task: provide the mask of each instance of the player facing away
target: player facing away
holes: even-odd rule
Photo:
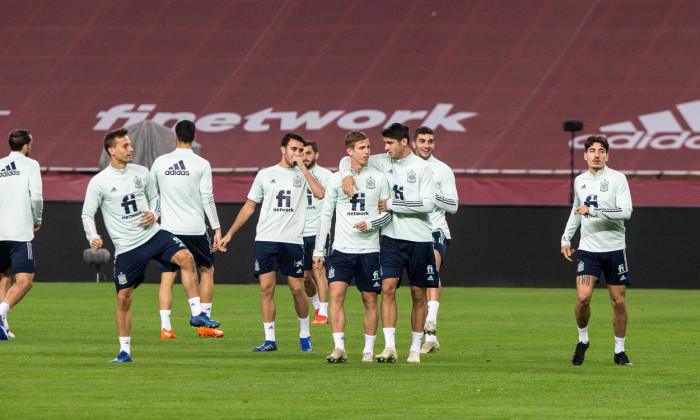
[[[589,136],[584,143],[585,150],[584,154],[589,170],[576,177],[574,184],[575,193],[573,209],[568,219],[561,241],[561,252],[567,260],[572,261],[570,257],[575,250],[571,246],[571,240],[580,224],[581,228],[580,242],[577,258],[577,272],[576,276],[577,296],[575,307],[575,315],[579,333],[579,339],[572,357],[572,363],[579,366],[583,363],[586,351],[589,347],[588,327],[590,316],[590,302],[595,285],[603,272],[605,277],[613,310],[613,321],[615,348],[613,361],[619,365],[632,365],[624,349],[628,316],[626,305],[626,287],[631,283],[627,264],[624,220],[630,219],[633,209],[629,187],[625,176],[619,172],[607,167],[609,143],[605,137],[597,136]]]
[[[307,206],[306,217],[303,235],[304,247],[304,281],[306,293],[313,305],[315,318],[312,324],[328,324],[328,281],[323,263],[314,265],[312,259],[312,255],[315,247],[316,237],[320,220],[323,201],[313,196],[311,190],[307,188]],[[325,187],[326,183],[332,172],[316,164],[319,155],[317,144],[311,141],[306,141],[302,156],[304,164],[318,182]],[[329,237],[323,239],[323,246],[328,249]]]
[[[99,250],[104,244],[97,231],[94,218],[97,208],[101,209],[105,225],[115,247],[114,280],[117,293],[116,321],[121,351],[111,363],[131,362],[130,338],[131,324],[131,303],[134,289],[143,282],[148,261],[154,259],[164,264],[177,264],[182,270],[182,283],[188,297],[192,314],[190,321],[191,326],[215,328],[219,326],[218,322],[212,320],[201,310],[195,263],[191,254],[183,243],[169,232],[161,229],[156,222],[159,203],[157,191],[147,169],[143,166],[132,164],[133,152],[127,129],[122,128],[106,133],[104,140],[104,147],[110,157],[110,165],[92,178],[88,185],[81,217],[86,236],[93,250]]]
[[[362,362],[373,362],[372,358],[378,323],[377,297],[381,291],[379,243],[379,228],[392,218],[387,211],[380,212],[378,205],[379,199],[390,197],[388,181],[383,173],[367,166],[370,155],[370,142],[362,131],[350,131],[345,138],[346,151],[350,157],[350,168],[358,187],[352,197],[345,196],[342,189],[342,174],[338,172],[332,175],[328,181],[313,257],[315,266],[323,268],[323,257],[326,256],[326,266],[332,300],[331,311],[331,323],[334,342],[334,351],[325,359],[330,363],[344,363],[347,359],[344,338],[346,319],[344,304],[348,287],[353,277],[362,297],[365,309],[364,325],[365,339]],[[332,253],[328,257],[322,239],[328,236],[334,211],[336,220]]]
[[[392,215],[391,221],[382,227],[382,236],[380,248],[381,256],[382,299],[381,310],[384,337],[386,342],[384,351],[374,357],[379,362],[396,363],[395,330],[397,315],[395,295],[405,268],[407,272],[413,302],[411,316],[412,340],[407,363],[420,363],[420,349],[427,312],[426,288],[439,286],[439,279],[433,250],[430,214],[434,208],[435,190],[432,171],[426,162],[413,154],[409,148],[410,136],[408,127],[399,123],[393,123],[382,131],[386,154],[370,156],[368,165],[386,174],[391,190],[391,198],[378,200],[379,211],[389,211]],[[351,175],[343,178],[343,192],[352,198],[356,186]],[[348,173],[349,156],[341,159],[340,168],[344,176]]]
[[[13,130],[9,135],[10,154],[0,160],[0,233],[0,294],[0,340],[14,339],[14,333],[10,332],[7,317],[9,310],[22,300],[32,287],[35,270],[33,240],[35,232],[39,230],[42,222],[43,205],[42,184],[39,163],[29,157],[33,140],[29,130]]]
[[[254,250],[255,258],[253,275],[259,279],[261,291],[261,307],[265,340],[260,346],[253,348],[253,351],[276,351],[275,322],[276,309],[274,298],[277,269],[287,276],[300,326],[300,351],[312,351],[309,327],[309,315],[308,302],[304,287],[303,266],[303,240],[302,236],[307,208],[307,187],[311,190],[314,196],[320,199],[324,198],[324,188],[313,176],[304,164],[302,154],[305,143],[302,137],[295,133],[286,133],[282,139],[280,149],[282,156],[279,164],[260,170],[256,176],[245,203],[239,212],[232,226],[219,244],[219,251],[227,252],[226,245],[230,242],[233,236],[248,220],[253,214],[257,205],[262,202],[260,216],[257,224]]]
[[[175,135],[176,149],[172,152],[158,157],[152,165],[150,174],[159,192],[161,209],[161,227],[174,235],[184,243],[193,255],[199,274],[200,303],[202,311],[211,317],[211,313],[214,283],[214,252],[221,237],[221,231],[213,195],[212,174],[210,163],[193,152],[192,147],[195,136],[195,125],[192,121],[184,120],[177,123],[175,127]],[[173,298],[172,291],[179,267],[171,264],[165,265],[159,262],[156,269],[162,274],[159,292],[159,305],[161,321],[161,339],[172,339],[177,338],[173,331],[170,319]],[[221,337],[225,334],[218,329],[203,326],[198,328],[198,335],[209,337]],[[207,230],[205,215],[214,231],[213,245]]]
[[[446,212],[453,214],[458,211],[458,196],[454,174],[450,167],[434,157],[433,152],[435,148],[435,138],[433,130],[426,126],[420,126],[415,130],[414,137],[411,143],[416,155],[428,163],[432,170],[436,189],[435,208],[430,214],[430,218],[432,226],[433,245],[437,268],[439,272],[444,261],[445,255],[450,244],[451,236],[445,217]],[[420,350],[423,354],[430,353],[440,349],[436,334],[436,327],[443,275],[440,275],[438,288],[427,288],[428,312],[424,328],[425,336],[425,341]]]

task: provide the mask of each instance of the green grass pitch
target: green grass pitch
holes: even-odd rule
[[[362,303],[355,288],[348,290],[346,341],[348,363],[329,366],[323,358],[334,349],[329,325],[311,326],[314,352],[299,353],[298,325],[287,286],[277,287],[277,353],[253,353],[250,349],[264,341],[257,285],[218,285],[215,291],[213,318],[222,321],[223,339],[199,338],[188,324],[189,311],[182,288],[176,284],[173,326],[178,340],[160,340],[156,284],[143,284],[133,295],[132,364],[109,364],[119,351],[114,316],[116,298],[112,283],[35,283],[34,288],[8,316],[16,339],[0,342],[0,419],[43,418],[141,418],[145,419],[200,418],[409,418],[528,418],[671,419],[700,417],[700,362],[696,353],[700,336],[700,290],[628,290],[629,321],[626,348],[634,366],[614,366],[611,312],[606,289],[594,291],[590,329],[591,347],[582,366],[572,366],[569,359],[577,341],[573,312],[575,289],[444,288],[438,319],[439,352],[422,356],[420,366],[405,363],[410,343],[410,296],[406,288],[398,289],[397,364],[388,365],[360,363],[364,339],[362,329]],[[380,324],[375,353],[385,347]]]

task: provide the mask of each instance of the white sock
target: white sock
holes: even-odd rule
[[[409,351],[413,352],[414,351],[418,352],[420,351],[420,347],[423,336],[423,332],[416,332],[412,331],[412,343]]]
[[[625,341],[625,337],[621,338],[619,338],[615,336],[614,338],[615,342],[615,348],[614,353],[617,354],[625,351],[624,347]]]
[[[309,298],[310,299],[315,310],[319,309],[320,303],[320,301],[317,293]]]
[[[130,354],[130,337],[119,337],[120,347],[120,351],[124,351],[129,354]]]
[[[368,353],[373,354],[374,350],[374,346],[376,339],[376,335],[372,336],[365,334],[365,344],[364,348],[363,353]]]
[[[200,314],[202,312],[201,308],[200,299],[199,297],[195,297],[188,300],[191,310],[192,316],[196,316]]]
[[[338,348],[344,351],[345,350],[344,339],[344,334],[345,333],[342,332],[338,333],[332,333],[335,345],[335,348]]]
[[[200,306],[203,312],[205,312],[208,317],[211,317],[211,313],[212,303],[200,303]]]
[[[272,342],[276,341],[275,338],[275,323],[274,321],[270,323],[263,323],[265,335],[265,341],[272,341]]]
[[[309,322],[309,318],[308,316],[305,318],[298,318],[300,327],[300,331],[299,336],[301,338],[305,338],[310,337]]]
[[[436,322],[438,311],[439,306],[439,302],[437,301],[429,301],[428,304],[428,312],[427,316],[426,321],[429,321]]]
[[[396,349],[395,344],[395,328],[383,328],[383,330],[385,341],[385,347],[389,347],[395,350]]]
[[[436,335],[430,334],[425,334],[425,342],[428,343],[433,343],[437,342],[437,338]]]
[[[319,315],[326,317],[328,317],[328,302],[320,302],[319,311]]]
[[[164,329],[168,331],[172,330],[171,321],[170,323],[171,310],[160,310],[161,323],[162,329]]]
[[[3,301],[4,302],[0,303],[0,317],[5,318],[7,315],[10,309],[10,305]]]
[[[579,338],[579,342],[585,343],[584,344],[589,342],[588,331],[588,326],[587,326],[583,328],[578,328]]]

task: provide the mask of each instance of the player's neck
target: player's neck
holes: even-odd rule
[[[597,175],[598,172],[603,171],[606,169],[606,166],[603,167],[599,169],[591,168],[589,168],[589,170],[594,176]]]
[[[121,170],[125,169],[127,164],[126,162],[123,162],[112,159],[110,162],[110,167],[111,165],[114,169]]]
[[[402,160],[409,156],[411,153],[410,149],[409,148],[405,148],[404,150],[403,148],[402,154],[399,156],[397,156],[396,160]]]
[[[355,172],[359,174],[363,168],[367,167],[366,166],[358,162],[355,162],[351,160],[351,167]]]
[[[178,142],[180,141],[176,142],[176,148],[179,149],[187,149],[191,150],[192,148],[192,143],[190,143]]]

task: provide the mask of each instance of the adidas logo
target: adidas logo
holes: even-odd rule
[[[13,161],[4,168],[0,170],[0,177],[4,177],[15,176],[20,175],[20,171],[16,169],[16,166],[14,161]]]
[[[627,121],[601,126],[600,131],[607,139],[612,149],[646,149],[669,150],[685,148],[693,150],[700,150],[700,100],[675,105],[676,109],[657,112],[641,115],[638,118],[643,130],[639,130],[637,125],[632,121]],[[584,140],[591,134],[575,137],[574,144],[575,148],[583,149]]]
[[[189,171],[187,171],[184,163],[183,160],[179,160],[181,161],[177,162],[170,167],[165,171],[165,175],[185,175],[185,176],[189,175]]]
[[[275,179],[272,179],[270,183],[273,184],[277,183],[276,182]]]
[[[111,192],[117,192],[117,188],[115,187],[114,186],[111,190]]]
[[[375,282],[373,286],[374,287],[381,287],[380,283],[379,282]]]
[[[586,185],[584,183],[581,188],[582,189],[586,189]]]

